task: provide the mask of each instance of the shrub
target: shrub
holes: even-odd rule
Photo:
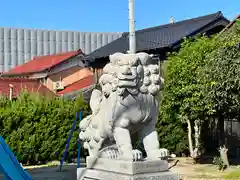
[[[3,98],[0,101],[1,106],[0,109],[0,120],[1,126],[0,133],[5,139],[8,144],[16,155],[19,161],[25,164],[32,164],[45,163],[54,160],[59,160],[63,153],[65,146],[72,124],[76,117],[75,113],[82,109],[84,112],[84,117],[89,111],[88,105],[80,95],[75,101],[71,101],[60,98],[52,98],[44,97],[38,94],[30,94],[24,91],[16,100],[10,101]],[[70,143],[68,158],[72,158],[76,157],[77,151],[78,127],[78,123],[77,125]]]
[[[218,170],[221,170],[222,171],[226,168],[221,158],[222,157],[215,156],[213,160],[213,164],[217,166]]]

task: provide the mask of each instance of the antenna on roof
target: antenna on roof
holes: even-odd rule
[[[169,23],[174,23],[175,22],[173,17],[171,17]]]

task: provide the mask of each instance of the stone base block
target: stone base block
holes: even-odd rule
[[[83,169],[78,168],[77,173],[77,180],[149,180],[178,180],[180,179],[179,175],[169,171],[168,168],[168,162],[164,160],[142,161],[133,162],[118,160],[114,160],[102,158],[98,158],[95,162],[92,158],[87,158],[87,168]]]
[[[87,157],[87,168],[93,169],[102,170],[119,173],[119,172],[122,173],[132,175],[142,173],[146,173],[163,172],[168,170],[168,162],[164,160],[154,160],[142,161],[130,162],[132,161],[115,160],[103,158],[98,158],[94,163],[94,159]]]
[[[164,172],[148,173],[131,175],[127,174],[112,172],[100,170],[92,169],[80,169],[80,168],[76,171],[78,171],[78,178],[77,180],[180,180],[180,179],[179,175],[169,171]],[[85,174],[81,177],[79,177],[80,174],[83,174],[81,173]],[[81,171],[84,171],[84,173],[83,172]]]

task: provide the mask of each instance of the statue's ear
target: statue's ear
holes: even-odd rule
[[[148,65],[150,63],[151,57],[146,53],[142,52],[137,54],[140,61],[142,65]]]
[[[109,58],[110,62],[113,57],[112,53],[111,55],[110,53]]]
[[[111,64],[116,65],[118,61],[122,59],[122,57],[123,59],[125,54],[121,53],[115,53],[109,56],[110,63],[113,63]]]

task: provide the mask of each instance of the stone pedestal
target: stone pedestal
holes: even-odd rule
[[[168,170],[168,162],[163,160],[146,161],[132,162],[122,161],[120,160],[102,159],[101,158],[97,159],[93,166],[94,167],[88,167],[88,165],[92,164],[92,159],[87,158],[87,168],[85,169],[80,169],[79,167],[77,174],[78,180],[149,180],[180,180],[179,175],[172,172]],[[82,175],[83,176],[79,177],[81,173]]]

